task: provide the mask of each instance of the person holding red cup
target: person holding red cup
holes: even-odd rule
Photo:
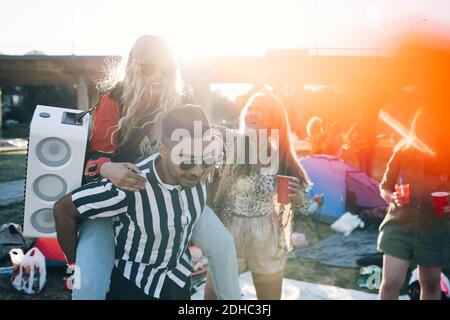
[[[410,203],[410,186],[408,183],[404,183],[403,178],[403,174],[401,174],[399,178],[399,180],[397,184],[395,184],[395,191],[393,194],[393,199],[396,205],[400,207],[407,205]]]
[[[431,194],[435,211],[436,216],[441,217],[446,217],[449,213],[449,193],[440,191],[441,192],[434,192]]]
[[[247,156],[244,163],[236,162],[228,163],[218,170],[217,189],[211,204],[233,236],[236,248],[239,272],[251,271],[258,299],[263,300],[277,300],[281,298],[283,276],[288,252],[292,249],[292,229],[294,212],[306,213],[311,203],[307,196],[307,190],[310,185],[310,180],[296,157],[290,137],[290,126],[286,111],[280,100],[270,92],[261,92],[253,95],[241,111],[239,135],[250,138],[248,147],[237,150],[237,154],[243,154]],[[276,155],[278,165],[266,167],[261,160],[261,149],[266,146],[270,154]],[[255,162],[250,161],[252,149],[258,154]],[[206,292],[212,291],[212,286],[207,281]],[[258,134],[267,131],[266,139]],[[226,154],[234,153],[227,149]]]
[[[289,204],[291,200],[291,197],[293,197],[297,194],[295,192],[298,185],[299,178],[293,177],[294,176],[277,175],[277,198],[279,203],[282,204]]]
[[[389,161],[380,186],[381,196],[390,203],[387,215],[380,226],[380,233],[378,239],[378,250],[384,252],[383,271],[383,276],[380,289],[380,299],[398,299],[400,291],[403,285],[411,262],[418,265],[421,290],[421,299],[441,299],[440,284],[441,269],[449,263],[450,241],[450,219],[446,212],[448,204],[448,193],[441,191],[450,189],[450,151],[447,142],[450,133],[447,125],[441,121],[448,118],[443,117],[431,107],[418,112],[411,130],[414,134],[410,140],[399,143]]]

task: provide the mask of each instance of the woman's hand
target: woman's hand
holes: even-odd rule
[[[405,198],[396,192],[394,192],[392,193],[391,202],[395,204],[396,206],[401,207],[405,205]]]
[[[124,162],[117,163],[111,162],[107,162],[102,165],[100,169],[100,175],[110,180],[114,185],[120,189],[127,191],[137,191],[145,189],[145,184],[147,180],[143,177],[139,175],[140,171],[138,167],[132,163]]]
[[[381,198],[382,197],[386,202],[391,203],[398,207],[401,207],[405,205],[404,197],[403,197],[399,194],[396,192],[391,192],[390,190],[382,189],[380,191]]]
[[[288,195],[290,199],[291,202],[300,202],[302,201],[304,196],[302,192],[302,189],[300,188],[299,179],[294,177],[294,178],[289,181],[288,189],[291,191],[289,195]]]

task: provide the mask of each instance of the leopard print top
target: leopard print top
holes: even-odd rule
[[[274,176],[270,175],[259,175],[252,171],[249,176],[236,174],[237,166],[233,166],[233,173],[230,175],[235,178],[227,180],[228,200],[228,205],[225,210],[224,214],[230,214],[245,217],[253,217],[264,216],[273,212],[273,203],[276,192],[276,180]]]
[[[223,207],[222,215],[227,216],[231,215],[249,218],[264,216],[273,213],[276,209],[275,205],[277,202],[277,195],[276,176],[272,175],[260,175],[253,171],[248,175],[239,175],[238,170],[238,166],[234,165],[231,169],[226,184],[226,199],[222,199],[227,203]],[[294,212],[306,213],[310,203],[307,197],[306,191],[303,192],[304,197],[300,203],[294,203],[292,208]]]
[[[237,216],[247,218],[255,218],[264,216],[274,213],[278,214],[279,226],[279,236],[278,243],[279,247],[288,251],[292,250],[291,236],[293,225],[293,213],[307,214],[311,202],[307,195],[307,190],[301,190],[303,197],[298,201],[292,202],[287,205],[278,204],[277,197],[276,175],[262,175],[252,170],[248,175],[240,174],[240,164],[222,164],[217,168],[215,177],[217,182],[223,182],[224,189],[220,188],[213,198],[211,205],[222,221],[227,224],[232,216]],[[224,150],[226,154],[228,150]]]

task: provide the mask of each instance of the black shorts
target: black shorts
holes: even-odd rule
[[[446,244],[446,235],[443,231],[437,230],[433,232],[426,232],[419,230],[410,230],[405,228],[400,225],[392,223],[386,223],[380,227],[380,231],[378,239],[378,250],[383,252],[388,255],[392,256],[405,261],[410,261],[424,267],[443,267],[446,263],[445,261],[449,244]]]
[[[143,290],[138,287],[131,281],[126,278],[114,267],[112,272],[110,289],[107,295],[107,300],[190,300],[191,295],[190,292],[190,277],[183,288],[180,287],[174,282],[170,278],[166,277],[159,299],[153,297],[153,296],[145,294]]]

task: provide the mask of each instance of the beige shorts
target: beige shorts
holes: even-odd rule
[[[240,274],[248,269],[253,273],[266,275],[276,273],[284,270],[286,262],[286,253],[284,249],[278,247],[278,218],[276,214],[253,218],[245,218],[236,216],[232,216],[227,226],[234,239],[236,247],[239,272]]]

